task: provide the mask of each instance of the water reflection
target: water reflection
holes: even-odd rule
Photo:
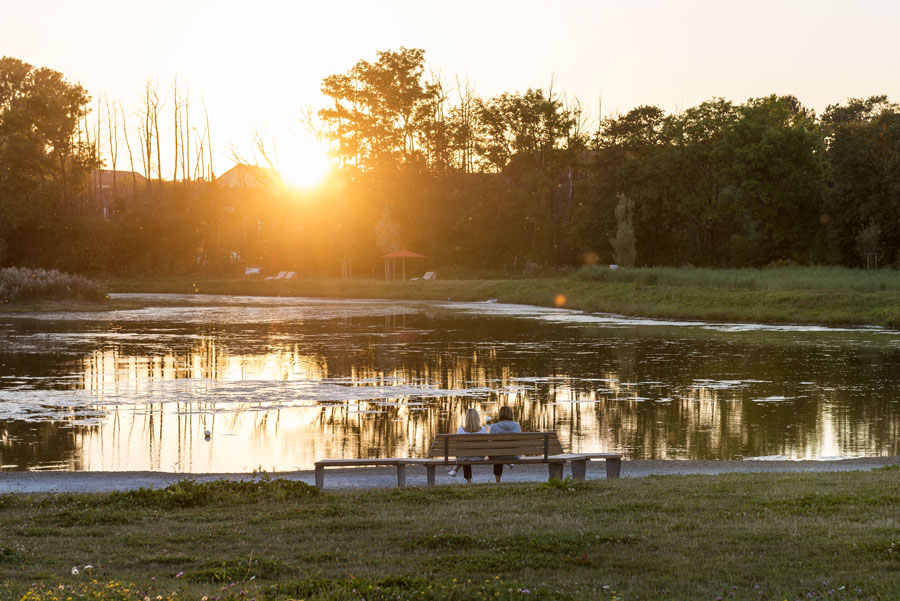
[[[798,458],[898,454],[898,335],[879,331],[757,331],[692,324],[673,325],[593,322],[578,314],[527,309],[521,316],[503,305],[480,314],[469,305],[458,307],[424,303],[328,302],[267,299],[268,307],[236,303],[205,312],[189,306],[96,315],[58,315],[55,319],[2,316],[0,324],[0,461],[4,469],[136,470],[211,472],[309,468],[319,457],[422,456],[436,433],[454,431],[465,409],[473,405],[494,417],[500,404],[512,405],[525,430],[557,430],[565,447],[574,451],[621,451],[631,458],[726,458],[772,456]],[[268,318],[254,321],[267,308]]]

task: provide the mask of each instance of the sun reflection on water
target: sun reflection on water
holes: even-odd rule
[[[260,308],[229,307],[214,314],[234,320],[231,327],[206,328],[196,311],[191,322],[114,324],[115,335],[93,325],[87,334],[63,332],[57,336],[27,329],[4,341],[0,354],[52,343],[46,366],[0,376],[0,464],[6,469],[139,470],[222,472],[308,468],[318,459],[327,457],[422,456],[436,433],[456,431],[465,408],[476,406],[488,417],[495,417],[499,406],[509,404],[526,430],[557,430],[567,451],[622,451],[628,458],[703,459],[772,456],[796,459],[897,453],[900,416],[891,401],[899,380],[891,369],[894,347],[878,351],[863,383],[851,380],[859,372],[856,346],[829,349],[827,354],[795,344],[748,346],[736,338],[754,336],[746,333],[703,334],[697,343],[682,335],[648,336],[620,328],[568,327],[511,321],[509,317],[435,321],[417,306],[383,306],[388,314],[370,319],[365,304],[311,304],[317,314],[329,316],[327,325],[310,325],[311,309],[295,304],[271,309],[282,321],[252,324]],[[70,358],[55,353],[71,344]],[[305,319],[290,320],[300,306]]]

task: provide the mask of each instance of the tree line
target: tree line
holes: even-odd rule
[[[298,192],[276,186],[253,189],[225,189],[214,182],[208,115],[190,125],[190,99],[175,86],[167,103],[149,83],[133,140],[117,124],[127,112],[97,103],[94,126],[87,122],[92,106],[87,92],[58,73],[5,57],[0,63],[0,263],[83,271],[163,274],[235,270],[248,263],[310,275],[338,275],[341,264],[353,263],[355,274],[380,273],[380,255],[403,247],[426,255],[429,268],[518,272],[592,264],[758,267],[783,263],[900,266],[900,107],[883,95],[831,105],[819,116],[792,96],[771,95],[736,103],[719,97],[673,113],[651,105],[591,120],[579,101],[549,86],[482,98],[463,77],[451,81],[427,68],[423,49],[383,51],[321,81],[327,105],[307,115],[308,125],[328,143],[335,170],[327,183],[314,191]],[[117,200],[113,216],[77,209],[91,204],[84,180],[106,155],[108,169],[119,139],[112,131],[124,132],[130,172],[142,171],[144,182]],[[168,133],[175,165],[164,168],[158,122],[172,120]]]

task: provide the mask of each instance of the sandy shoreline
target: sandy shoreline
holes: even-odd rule
[[[203,482],[220,479],[248,480],[262,478],[263,474],[242,473],[188,474],[160,472],[45,472],[5,471],[0,473],[0,494],[19,493],[93,493],[130,490],[141,488],[163,488],[180,480],[189,479]],[[628,478],[673,475],[711,475],[724,473],[779,472],[825,472],[870,470],[888,465],[900,465],[900,456],[891,456],[824,461],[756,460],[640,460],[623,462],[622,477]],[[326,470],[325,489],[384,488],[396,486],[396,474],[393,468],[347,468]],[[519,482],[541,482],[547,479],[547,467],[543,465],[522,465],[504,473],[504,481]],[[311,469],[267,475],[314,484],[314,474]],[[426,486],[425,469],[410,467],[407,473],[407,486]],[[489,467],[475,467],[473,479],[475,483],[493,483],[493,476]],[[590,462],[588,468],[587,479],[601,479],[605,477],[604,462]],[[451,478],[445,469],[438,469],[437,485],[464,484],[462,477]],[[565,475],[571,475],[567,465]]]

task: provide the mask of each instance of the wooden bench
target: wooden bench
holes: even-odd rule
[[[607,479],[620,478],[622,460],[621,459],[621,454],[601,453],[577,453],[573,454],[562,454],[554,457],[561,458],[571,463],[572,475],[573,479],[578,480],[586,480],[586,465],[589,460],[603,459],[605,462],[606,474]]]
[[[443,460],[430,460],[426,465],[428,485],[434,484],[436,466],[441,465],[482,465],[536,463],[548,463],[549,479],[562,479],[564,463],[571,462],[574,479],[585,480],[587,461],[594,459],[604,459],[606,463],[607,478],[618,478],[621,471],[621,454],[599,453],[582,453],[568,454],[564,453],[556,432],[525,432],[510,434],[437,434],[428,454],[429,458],[442,457]],[[459,457],[487,457],[483,459],[467,460],[460,460]]]
[[[392,466],[396,468],[398,488],[406,485],[406,467],[412,465],[425,465],[428,485],[435,485],[436,467],[451,465],[483,465],[547,463],[550,479],[562,479],[565,462],[571,463],[573,479],[585,480],[587,460],[605,459],[607,478],[619,478],[621,470],[621,455],[606,453],[564,453],[556,432],[527,432],[511,434],[437,434],[426,458],[325,459],[315,462],[315,479],[317,488],[324,488],[325,469],[329,467],[347,467]],[[459,460],[459,457],[486,457],[482,459]]]
[[[397,471],[397,477],[398,487],[404,487],[406,479],[406,467],[409,465],[420,465],[428,461],[424,459],[410,458],[374,458],[372,459],[326,459],[315,462],[315,475],[316,487],[320,489],[324,488],[325,470],[326,467],[355,467],[378,466],[395,466]]]

